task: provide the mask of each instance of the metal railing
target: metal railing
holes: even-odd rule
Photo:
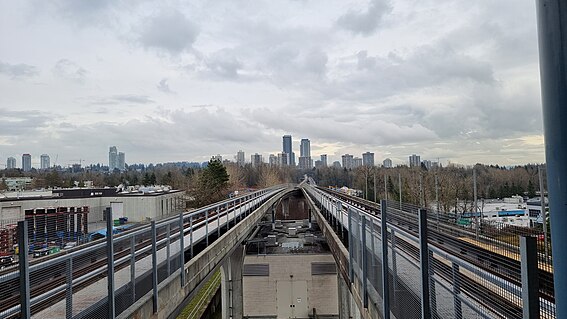
[[[18,231],[19,263],[17,269],[13,267],[0,271],[0,318],[30,317],[45,318],[113,318],[127,309],[143,296],[153,291],[152,295],[155,313],[158,308],[157,286],[183,266],[186,262],[243,219],[280,190],[282,186],[258,191],[207,206],[190,213],[186,212],[173,217],[165,218],[123,233],[114,235],[52,255],[32,260],[28,254],[27,223],[23,221],[18,222]],[[114,233],[111,216],[107,216],[107,234]],[[187,281],[185,270],[180,272],[182,287]]]
[[[361,297],[364,308],[373,303],[382,317],[387,319],[391,312],[396,318],[522,318],[555,318],[555,305],[538,282],[542,269],[538,269],[538,256],[535,236],[522,236],[520,242],[520,248],[516,260],[500,255],[477,245],[461,246],[464,241],[456,241],[459,237],[436,231],[435,216],[422,208],[411,211],[400,209],[398,202],[390,207],[386,201],[372,205],[359,201],[348,201],[343,197],[308,186],[305,190],[319,207],[321,212],[341,235],[348,246],[349,254],[349,280]],[[475,260],[479,256],[493,259]],[[524,316],[525,311],[533,315]]]

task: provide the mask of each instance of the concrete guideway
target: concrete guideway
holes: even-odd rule
[[[230,316],[227,310],[232,309],[231,317],[237,319],[242,317],[242,295],[231,293],[231,291],[243,291],[236,286],[242,281],[234,280],[242,270],[242,262],[238,260],[243,258],[243,247],[242,243],[254,229],[263,216],[271,211],[273,206],[283,197],[294,190],[291,186],[272,195],[254,211],[203,250],[184,265],[185,276],[186,280],[182,284],[179,270],[175,271],[165,280],[158,285],[158,308],[156,313],[153,312],[153,293],[149,292],[116,318],[167,318],[181,309],[216,271],[222,267],[222,285],[223,305],[231,305],[223,307],[223,318]]]
[[[227,212],[222,216],[212,216],[205,220],[195,223],[193,227],[192,231],[185,231],[184,242],[196,244],[204,241],[207,235],[216,232],[218,228],[225,227],[228,221],[233,221],[239,218],[241,214],[245,214],[249,208],[240,206]],[[88,286],[88,289],[83,289],[74,294],[74,299],[73,316],[77,316],[87,309],[104,301],[107,296],[107,279],[104,278]],[[157,251],[157,260],[158,264],[166,262],[168,256],[173,259],[178,258],[180,250],[179,239],[170,242],[168,254],[167,249],[167,245]],[[33,316],[39,318],[54,318],[65,317],[66,307],[66,301],[63,300]],[[114,278],[116,290],[118,291],[126,289],[130,282],[131,265],[115,272]],[[134,272],[139,278],[152,271],[152,256],[148,255],[142,259],[137,261],[134,266]],[[252,200],[249,205],[254,206],[273,194],[269,193]],[[136,254],[141,254],[150,250],[152,247],[148,247],[136,252]],[[165,244],[168,238],[164,238],[157,242],[158,246]],[[130,259],[131,254],[122,258],[125,260]],[[115,260],[116,265],[120,260]],[[186,250],[191,247],[187,246]],[[101,271],[105,271],[104,267]]]
[[[376,253],[382,246],[382,242],[379,238],[381,220],[380,215],[369,214],[364,206],[347,204],[343,199],[336,198],[311,186],[306,185],[304,189],[320,225],[325,225],[330,246],[342,246],[334,253],[341,273],[362,317],[382,317],[377,305],[382,304],[382,280],[368,269],[382,264],[381,254]],[[465,316],[477,316],[488,318],[509,316],[511,309],[500,303],[505,301],[503,296],[498,295],[499,290],[507,291],[514,297],[504,304],[515,305],[514,316],[522,315],[522,301],[521,288],[480,268],[446,252],[440,247],[430,244],[427,247],[431,266],[427,279],[430,290],[431,311],[436,317],[447,318]],[[390,294],[394,296],[391,306],[392,315],[404,317],[420,316],[421,312],[419,308],[414,310],[413,314],[407,312],[407,305],[422,303],[420,296],[423,292],[415,279],[420,277],[420,268],[420,240],[416,235],[395,224],[386,223],[391,244],[387,249],[393,256],[388,258],[389,264],[388,271],[389,283],[399,286],[392,291],[389,286]],[[399,292],[401,285],[408,293],[406,298],[416,299],[405,306],[397,305],[399,311],[395,311],[396,304],[395,297]],[[550,309],[549,301],[540,299],[540,306],[543,318],[555,313],[554,309]],[[483,303],[486,295],[499,296],[491,301],[492,305]],[[348,251],[342,245],[340,236],[348,247]],[[373,302],[365,302],[368,297]],[[351,250],[354,256],[348,255]],[[374,275],[373,281],[369,279]]]

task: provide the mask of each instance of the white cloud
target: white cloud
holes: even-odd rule
[[[371,0],[367,9],[363,11],[359,10],[350,10],[336,21],[339,26],[348,30],[355,34],[359,34],[367,36],[374,33],[382,23],[385,16],[393,10],[389,0]]]
[[[19,64],[13,64],[2,62],[0,60],[0,74],[4,74],[8,76],[13,79],[27,78],[35,76],[39,73],[36,67],[26,64],[21,63]]]
[[[83,84],[85,81],[88,71],[74,62],[68,59],[61,59],[54,65],[53,70],[54,74],[59,77],[73,82]]]
[[[144,19],[142,25],[139,26],[140,30],[138,41],[143,47],[156,49],[167,52],[171,54],[178,54],[191,48],[199,33],[199,27],[194,23],[180,11],[173,9],[164,9],[155,14]]]
[[[544,149],[541,142],[528,144],[525,137],[542,135],[536,31],[534,4],[528,1],[456,0],[441,6],[436,0],[373,0],[276,2],[267,0],[248,3],[227,1],[153,2],[92,1],[80,0],[37,5],[29,1],[0,3],[0,39],[0,104],[4,108],[0,117],[0,154],[10,156],[26,153],[58,152],[62,158],[78,153],[91,160],[105,162],[107,146],[117,144],[127,151],[131,162],[206,159],[212,154],[232,154],[239,149],[266,154],[281,149],[281,134],[290,133],[296,138],[309,137],[314,150],[328,151],[334,160],[343,152],[357,153],[369,150],[402,162],[410,153],[419,153],[424,158],[444,158],[463,163],[482,161],[505,164],[542,161]]]

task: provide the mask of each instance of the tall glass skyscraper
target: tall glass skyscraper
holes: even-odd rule
[[[32,166],[31,161],[31,155],[29,154],[23,154],[22,157],[22,170],[25,172],[31,171]]]
[[[50,159],[49,155],[45,154],[42,154],[40,157],[40,168],[42,169],[46,169],[50,168]]]
[[[109,170],[110,172],[114,171],[115,168],[118,168],[118,152],[116,146],[111,146],[109,149]]]
[[[6,168],[9,169],[15,169],[16,167],[16,159],[13,157],[8,157],[7,160],[7,164]]]
[[[310,157],[310,140],[305,138],[301,140],[300,149],[300,156],[303,157]]]
[[[302,140],[301,138],[300,150],[299,165],[300,169],[310,169],[313,167],[311,158],[310,153],[310,140],[305,138],[303,138]]]
[[[284,135],[283,138],[283,152],[286,156],[288,165],[293,166],[295,166],[295,155],[293,151],[292,150],[292,136],[290,135]]]

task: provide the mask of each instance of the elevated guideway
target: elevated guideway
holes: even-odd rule
[[[27,312],[33,318],[128,318],[133,316],[148,317],[166,317],[177,309],[207,279],[238,249],[261,217],[278,201],[293,188],[287,185],[273,187],[204,207],[196,211],[158,221],[111,237],[112,240],[100,240],[83,247],[31,262],[28,267],[22,267],[18,270],[11,268],[0,272],[1,304],[0,317],[5,318],[25,317]],[[27,284],[20,286],[22,275],[27,278]]]
[[[423,209],[423,219],[415,209],[393,208],[383,201],[386,208],[386,219],[383,224],[380,205],[304,183],[302,186],[311,203],[315,218],[324,230],[341,271],[342,276],[362,316],[366,318],[383,318],[385,312],[396,318],[420,318],[424,312],[434,318],[521,318],[525,309],[522,294],[525,276],[520,261],[493,251],[482,245],[461,240],[457,234],[470,230],[450,228],[448,224],[435,224],[435,216],[430,216],[428,228],[427,212]],[[541,277],[540,281],[546,285],[529,286],[538,306],[539,318],[556,318],[553,294],[553,274],[541,265],[532,277]],[[531,263],[537,267],[537,255],[533,255]],[[386,232],[382,234],[383,226]]]

